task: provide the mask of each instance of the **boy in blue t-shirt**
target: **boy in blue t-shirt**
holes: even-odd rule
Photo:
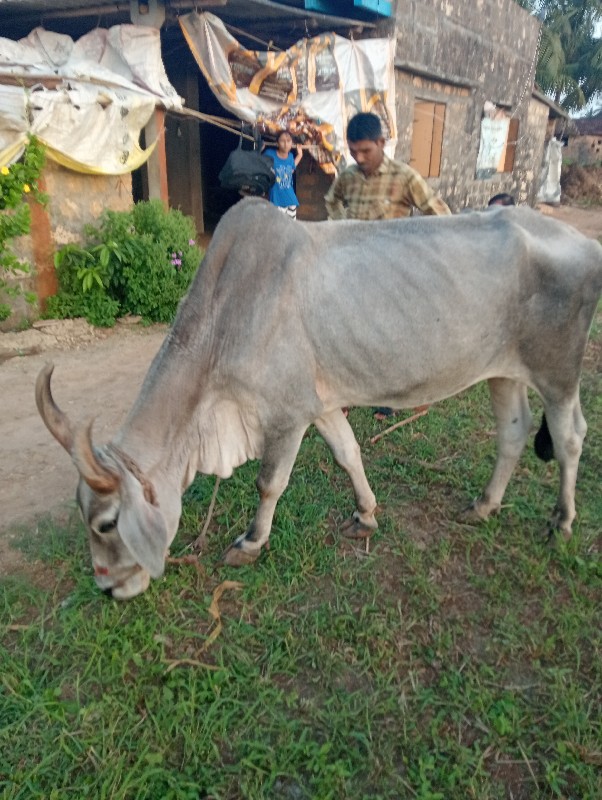
[[[266,147],[263,152],[273,160],[276,180],[269,193],[269,200],[283,212],[293,219],[296,219],[296,214],[299,203],[293,187],[293,174],[303,155],[301,147],[297,145],[295,157],[292,154],[293,140],[291,135],[288,131],[284,130],[278,134],[276,141],[276,148]]]

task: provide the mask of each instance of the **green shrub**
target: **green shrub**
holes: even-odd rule
[[[10,284],[8,280],[11,275],[30,272],[30,265],[16,256],[12,250],[11,240],[28,233],[31,225],[30,209],[26,199],[27,195],[33,195],[40,203],[45,203],[47,198],[38,188],[37,181],[43,168],[45,160],[45,151],[35,137],[30,137],[22,157],[19,161],[9,165],[5,164],[0,166],[0,291],[9,298],[22,294],[21,289]],[[4,301],[0,306],[0,322],[8,318],[12,312],[10,305]],[[25,297],[28,302],[35,302],[35,295],[25,292]]]
[[[196,234],[192,220],[176,210],[166,211],[159,200],[137,203],[130,212],[104,211],[98,227],[86,226],[85,232],[86,240],[83,245],[70,244],[58,251],[55,257],[59,287],[58,295],[48,299],[46,316],[61,318],[83,316],[92,324],[99,326],[112,326],[117,316],[128,314],[140,315],[145,322],[170,322],[175,315],[179,301],[186,291],[200,263],[202,253],[194,242]]]

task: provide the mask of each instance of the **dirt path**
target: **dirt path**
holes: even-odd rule
[[[602,237],[602,207],[599,206],[595,207],[581,208],[573,206],[565,206],[563,205],[556,207],[542,205],[538,208],[542,213],[555,218],[572,225],[586,235],[595,238]]]
[[[64,515],[72,505],[76,480],[76,472],[67,455],[46,430],[38,414],[34,399],[34,383],[40,368],[49,360],[55,363],[53,387],[57,403],[77,422],[97,414],[94,430],[96,442],[106,442],[119,426],[136,395],[144,375],[166,332],[165,327],[147,328],[120,325],[108,332],[92,329],[80,320],[55,323],[19,334],[0,334],[0,440],[2,444],[0,467],[0,573],[11,571],[19,555],[9,547],[10,531],[16,524],[33,523],[39,516],[51,513],[55,518]],[[562,206],[558,208],[543,207],[542,212],[568,222],[590,236],[602,236],[602,208],[588,209]]]
[[[54,362],[53,390],[57,404],[77,422],[95,415],[94,434],[98,442],[106,442],[118,428],[135,397],[145,374],[166,333],[166,327],[118,326],[110,332],[98,331],[82,321],[66,321],[49,327],[18,334],[0,334],[0,436],[2,455],[0,462],[0,574],[10,572],[20,561],[18,553],[9,547],[12,529],[49,513],[56,518],[64,517],[72,506],[77,475],[68,455],[49,434],[37,411],[34,396],[35,381],[40,368],[49,361]],[[30,355],[10,357],[17,349]]]

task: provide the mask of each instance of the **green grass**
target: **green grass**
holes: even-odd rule
[[[501,516],[475,527],[456,523],[456,514],[487,482],[494,457],[493,422],[484,386],[433,408],[425,417],[370,446],[367,439],[382,427],[367,410],[353,409],[349,417],[363,448],[367,473],[382,508],[370,552],[337,536],[337,525],[352,510],[352,490],[315,430],[306,435],[290,484],[277,509],[271,549],[255,565],[237,570],[215,567],[221,552],[246,526],[254,510],[256,464],[246,465],[220,487],[201,572],[189,565],[174,566],[143,595],[125,604],[109,600],[95,590],[84,534],[75,519],[65,530],[50,522],[23,534],[20,547],[42,559],[29,573],[4,580],[0,592],[0,797],[6,800],[93,798],[260,800],[416,798],[431,800],[558,798],[592,800],[600,799],[602,753],[601,562],[602,385],[600,359],[602,328],[599,320],[586,364],[581,398],[589,427],[578,480],[578,517],[571,542],[549,550],[541,535],[557,491],[557,465],[539,463],[529,448],[512,479]],[[214,480],[199,478],[187,492],[182,525],[171,554],[182,555],[203,524]],[[209,612],[212,594],[223,580],[241,581],[242,588],[226,590],[220,600],[221,632]]]

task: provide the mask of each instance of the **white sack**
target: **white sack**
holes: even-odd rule
[[[561,184],[560,184],[562,160],[562,149],[563,145],[561,141],[556,139],[551,139],[545,148],[542,169],[540,175],[540,186],[537,197],[537,201],[553,205],[559,205],[561,198]]]

